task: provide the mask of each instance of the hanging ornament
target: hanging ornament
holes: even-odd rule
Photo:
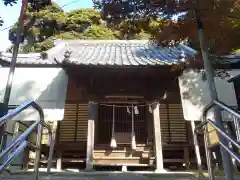
[[[131,112],[128,106],[127,107],[127,113],[130,114],[131,114]]]
[[[110,145],[112,148],[116,148],[117,147],[117,143],[115,137],[115,107],[113,104],[113,115],[112,130],[112,135]]]
[[[139,113],[137,105],[136,107],[135,105],[134,110],[135,114],[138,115]]]
[[[133,107],[133,104],[132,106],[132,130],[131,137],[132,139],[131,140],[132,150],[136,150],[136,140],[135,136],[134,123],[134,112],[133,114],[135,108],[135,113],[136,111],[136,107],[138,106]]]
[[[112,136],[110,145],[112,149],[113,148],[116,148],[117,146],[116,140],[114,136]]]
[[[163,100],[167,99],[168,94],[167,94],[166,90],[162,98]]]
[[[132,146],[132,150],[136,150],[136,139],[134,131],[132,135],[132,140],[131,144]]]
[[[150,104],[149,107],[149,111],[152,115],[153,112],[153,110]]]

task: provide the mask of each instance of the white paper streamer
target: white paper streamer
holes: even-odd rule
[[[139,111],[137,106],[135,106],[134,109],[134,111],[136,115],[139,114]]]
[[[163,100],[167,99],[167,95],[168,96],[167,92],[165,92],[162,98]]]
[[[131,114],[131,112],[128,106],[127,107],[127,113],[130,114]]]
[[[152,115],[153,112],[153,110],[150,104],[149,107],[149,111]]]

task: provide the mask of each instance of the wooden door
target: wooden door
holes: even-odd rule
[[[100,144],[109,144],[111,139],[112,132],[113,116],[113,104],[107,104],[110,106],[99,105],[98,114],[98,132],[97,143]],[[128,112],[127,107],[128,107],[130,112],[132,111],[131,106],[132,105],[126,104],[115,104],[115,132],[118,133],[131,133],[132,131],[132,117],[131,113]],[[136,140],[137,144],[141,144],[145,143],[147,138],[146,133],[147,129],[146,122],[146,107],[142,106],[138,106],[138,108],[139,114],[134,114],[134,127],[136,138]],[[130,141],[129,144],[131,143]]]

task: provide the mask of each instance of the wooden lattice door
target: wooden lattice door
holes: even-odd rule
[[[99,105],[98,114],[98,132],[97,143],[102,144],[109,144],[111,139],[112,130],[113,116],[113,108],[112,104],[109,104],[109,106]],[[130,112],[131,110],[131,105],[129,104],[115,104],[115,132],[118,133],[131,133],[132,131],[132,115],[127,111],[127,107],[128,105]],[[142,106],[138,106],[138,108],[139,114],[134,114],[134,127],[136,138],[136,142],[137,144],[141,144],[146,142],[146,107]]]

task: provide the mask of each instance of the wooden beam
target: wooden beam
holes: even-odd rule
[[[112,99],[116,98],[121,99],[144,99],[144,96],[132,96],[124,95],[126,96],[122,95],[106,95],[108,96],[104,96],[108,99]]]
[[[155,147],[156,159],[156,171],[162,171],[164,170],[163,163],[163,159],[162,136],[160,124],[160,117],[159,106],[159,102],[158,104],[157,102],[153,104],[153,116],[154,132]]]
[[[87,143],[87,147],[86,164],[86,171],[92,171],[93,169],[93,158],[94,142],[94,136],[95,126],[95,122],[94,122],[96,117],[95,110],[95,104],[94,104],[91,102],[89,102],[89,112],[88,110],[89,115],[87,116],[89,116],[88,121],[88,130]]]

